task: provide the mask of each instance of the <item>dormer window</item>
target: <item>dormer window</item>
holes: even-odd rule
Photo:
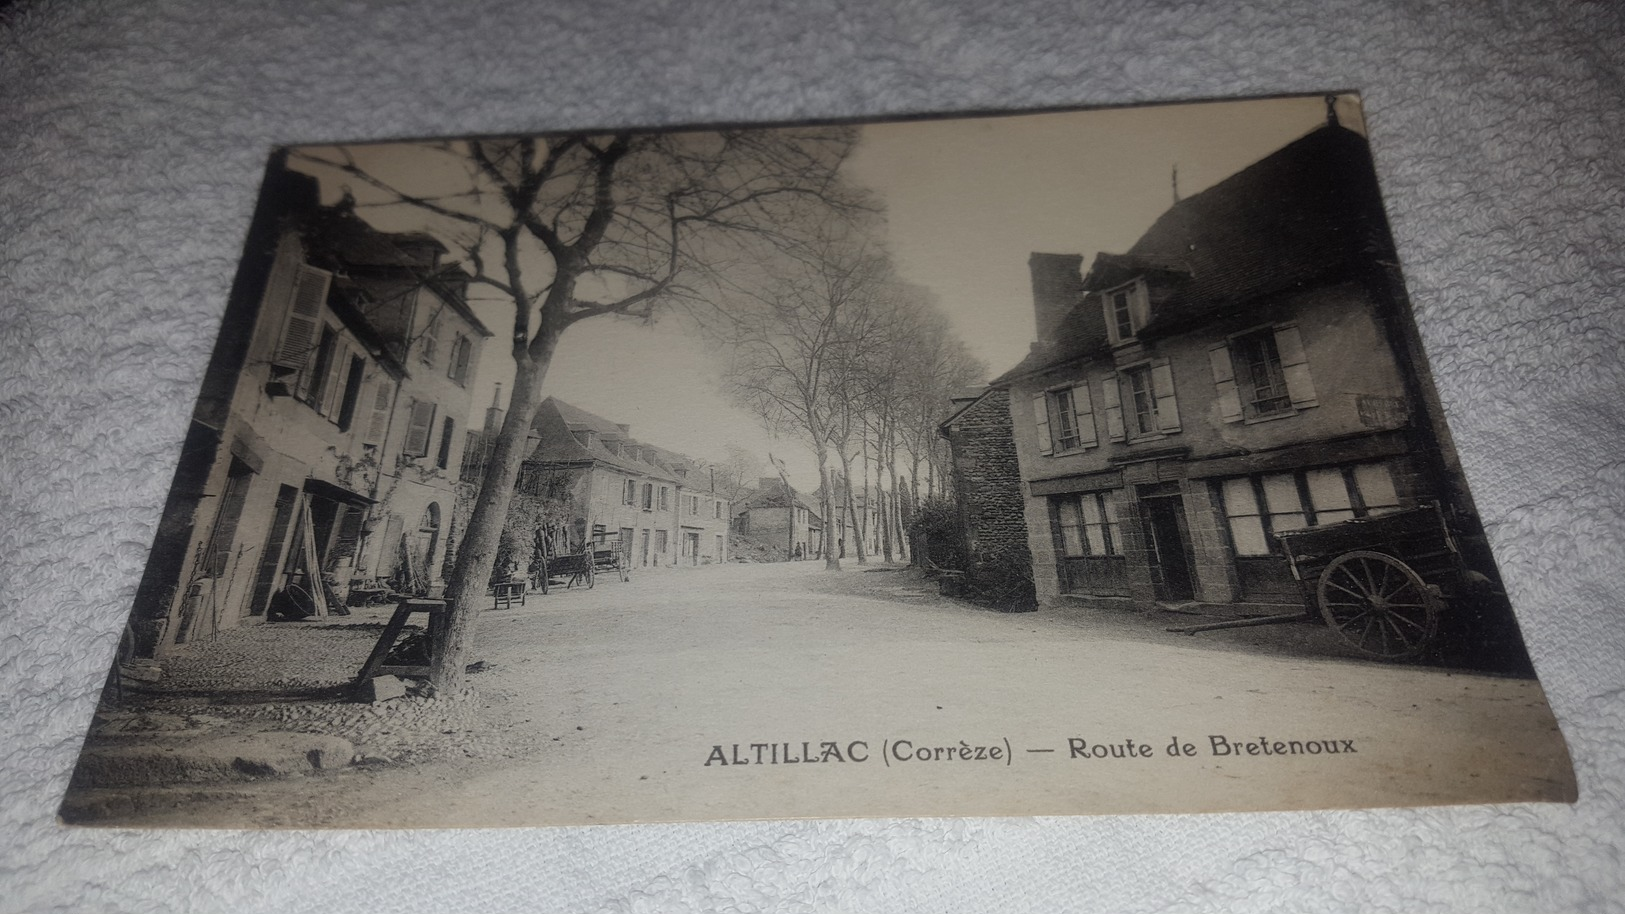
[[[1137,279],[1126,284],[1102,293],[1106,322],[1113,346],[1133,341],[1149,319],[1149,304],[1144,283]]]

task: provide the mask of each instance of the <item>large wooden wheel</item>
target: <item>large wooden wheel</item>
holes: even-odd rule
[[[1407,564],[1387,554],[1356,550],[1338,557],[1324,569],[1318,583],[1318,600],[1324,620],[1345,641],[1365,654],[1391,661],[1415,659],[1425,652],[1437,633],[1441,602],[1434,590]]]

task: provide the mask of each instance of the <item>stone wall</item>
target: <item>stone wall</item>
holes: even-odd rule
[[[954,459],[955,481],[968,561],[965,589],[972,598],[1007,611],[1026,611],[1035,608],[1032,556],[1029,550],[1019,469],[1007,390],[990,390],[949,423],[947,436]]]

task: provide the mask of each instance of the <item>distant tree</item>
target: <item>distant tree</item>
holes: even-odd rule
[[[703,326],[729,355],[725,386],[735,401],[761,418],[770,429],[798,437],[811,448],[819,467],[820,513],[825,525],[825,567],[839,569],[840,510],[831,459],[848,465],[856,425],[853,398],[858,392],[865,353],[873,342],[865,336],[875,323],[877,292],[889,275],[889,264],[869,239],[867,225],[821,225],[817,242],[765,260],[750,274],[729,284],[721,307],[699,315]]]

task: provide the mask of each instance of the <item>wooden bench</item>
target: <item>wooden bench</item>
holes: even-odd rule
[[[498,582],[491,587],[494,600],[493,610],[510,608],[516,603],[521,606],[525,606],[526,592],[526,583],[522,581]]]

